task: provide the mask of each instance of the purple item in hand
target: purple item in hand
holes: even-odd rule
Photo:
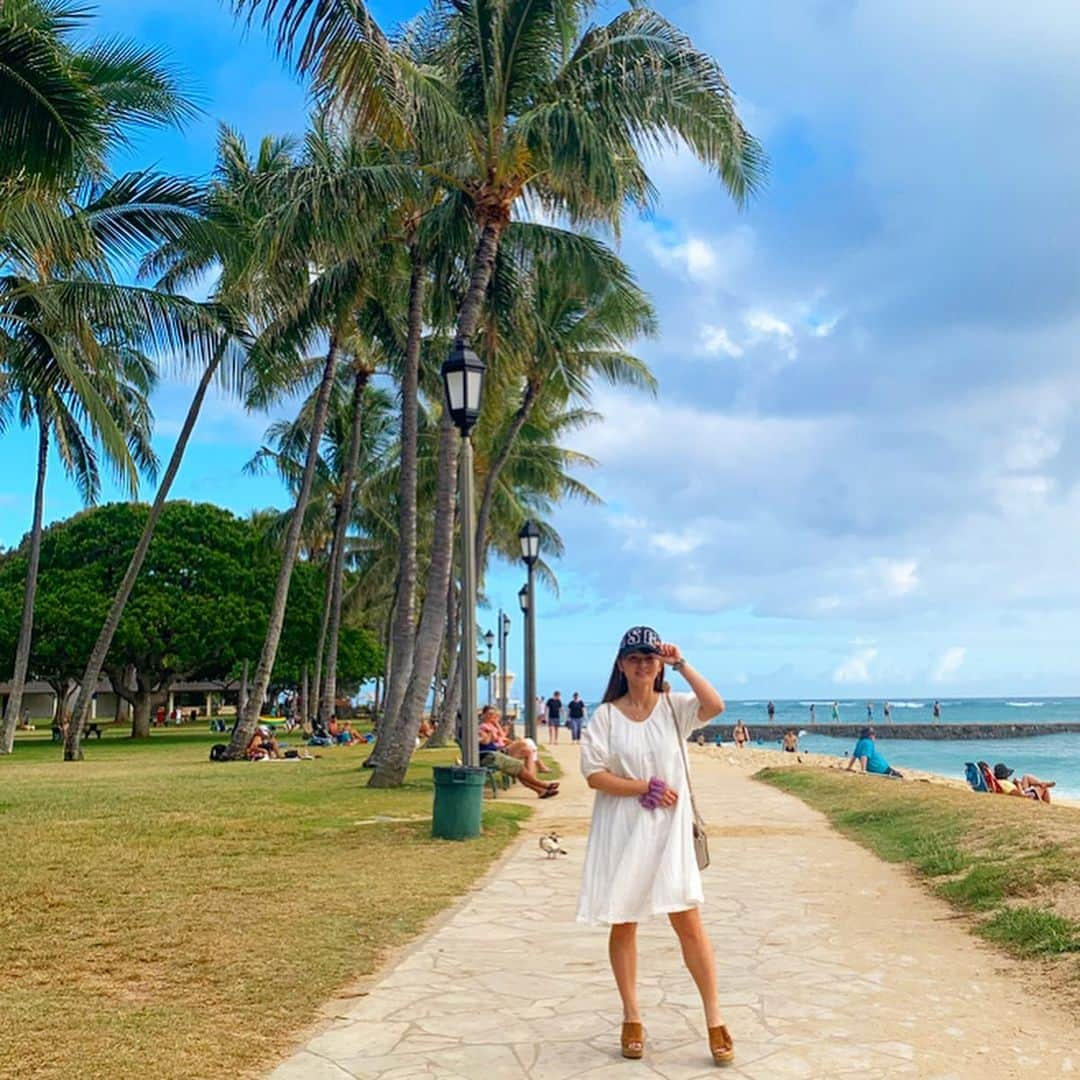
[[[666,783],[662,780],[656,777],[652,777],[649,782],[649,786],[648,791],[640,796],[638,800],[643,807],[650,810],[655,809],[661,805],[662,798],[667,789]]]

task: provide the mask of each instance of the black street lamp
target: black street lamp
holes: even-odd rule
[[[485,366],[483,361],[459,338],[441,368],[446,406],[462,438],[459,483],[459,510],[462,575],[461,583],[462,713],[462,760],[465,766],[477,767],[479,763],[476,694],[476,576],[474,549],[475,511],[473,488],[473,454],[470,433],[479,417],[483,393]]]
[[[525,522],[519,533],[522,556],[527,568],[528,574],[526,589],[527,595],[523,608],[526,613],[526,633],[525,694],[528,704],[525,729],[527,737],[536,738],[536,710],[535,706],[537,691],[536,666],[536,607],[534,567],[539,557],[540,543],[540,531],[535,522],[530,520]]]
[[[510,629],[510,617],[500,610],[499,615],[499,659],[500,681],[499,695],[500,701],[500,713],[502,721],[505,725],[507,718],[507,641]]]
[[[493,698],[494,669],[492,665],[492,651],[495,641],[495,636],[492,630],[488,629],[484,635],[484,639],[487,649],[488,679],[487,680],[488,685],[487,706],[491,707]]]
[[[518,593],[519,606],[524,618],[523,649],[523,663],[525,674],[525,683],[522,690],[524,703],[522,712],[523,716],[525,736],[536,737],[529,734],[535,730],[535,699],[529,696],[529,686],[530,646],[529,637],[530,633],[528,616],[530,607],[529,598],[529,584],[524,584]]]

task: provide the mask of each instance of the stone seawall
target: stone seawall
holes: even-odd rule
[[[876,739],[961,740],[1022,738],[1053,734],[1080,733],[1080,722],[1056,723],[944,724],[879,723],[874,725]],[[752,741],[779,742],[787,730],[856,740],[865,724],[818,723],[789,725],[767,724],[747,724]],[[709,724],[694,731],[690,740],[707,742],[732,741],[733,723]]]

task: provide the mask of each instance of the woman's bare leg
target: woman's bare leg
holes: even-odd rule
[[[670,913],[669,919],[679,939],[685,964],[695,983],[701,996],[707,1027],[716,1027],[724,1022],[721,1013],[717,985],[714,952],[697,907],[685,911]]]
[[[641,1018],[637,995],[636,976],[637,972],[636,923],[612,924],[610,929],[609,942],[609,958],[619,994],[622,1002],[624,1022],[640,1022]]]

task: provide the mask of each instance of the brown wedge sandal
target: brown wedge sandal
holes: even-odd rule
[[[642,1059],[644,1050],[644,1034],[643,1025],[639,1022],[623,1022],[621,1030],[621,1052],[623,1057],[629,1059]]]
[[[724,1024],[707,1028],[709,1049],[716,1064],[721,1065],[732,1063],[735,1057],[732,1037]]]

